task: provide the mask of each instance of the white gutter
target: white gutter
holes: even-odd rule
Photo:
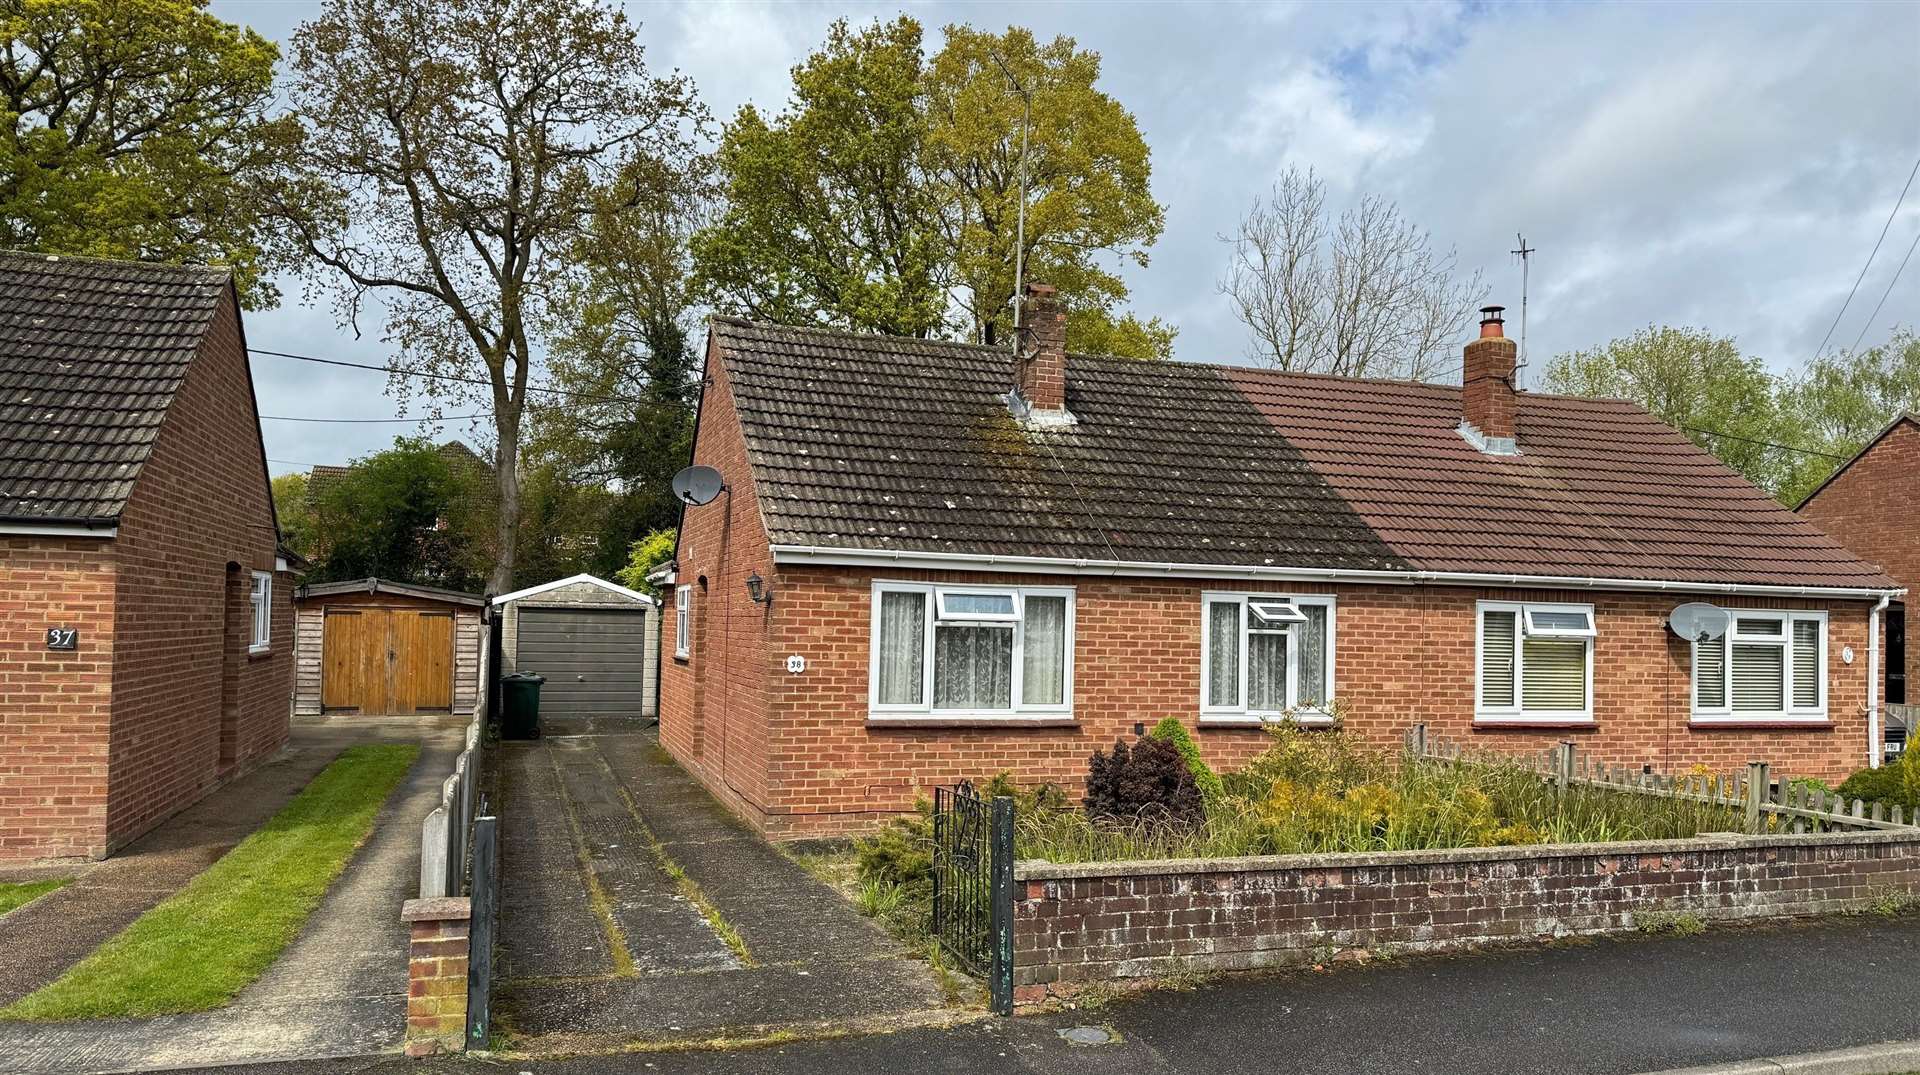
[[[1869,768],[1877,768],[1881,766],[1884,749],[1881,740],[1878,697],[1880,674],[1880,633],[1884,611],[1890,603],[1892,594],[1882,595],[1869,617],[1869,637],[1867,703],[1867,719],[1869,743]]]
[[[1252,578],[1333,583],[1339,582],[1396,585],[1444,584],[1556,589],[1591,589],[1839,598],[1860,600],[1879,599],[1883,604],[1908,591],[1902,588],[1889,589],[1793,586],[1588,577],[1569,577],[1461,572],[1308,568],[1279,566],[1227,565],[966,554],[897,550],[875,550],[774,544],[772,551],[775,563],[1048,573],[1116,575],[1139,577]]]
[[[15,535],[49,537],[73,537],[111,539],[117,537],[117,526],[90,527],[58,524],[0,523],[0,535],[11,536]]]

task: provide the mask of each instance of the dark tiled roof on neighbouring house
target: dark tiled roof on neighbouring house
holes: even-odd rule
[[[1012,417],[1005,400],[1013,369],[1006,349],[715,319],[712,328],[736,403],[770,540],[781,546],[1233,567],[1432,572],[1800,587],[1891,588],[1898,585],[1630,402],[1520,393],[1516,398],[1518,455],[1490,455],[1461,437],[1461,388],[1187,363],[1069,356],[1066,404],[1075,424],[1031,429]]]
[[[0,252],[0,518],[23,521],[108,523],[118,517],[230,280],[225,270]]]

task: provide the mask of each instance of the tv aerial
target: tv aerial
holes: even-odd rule
[[[688,505],[698,506],[710,503],[723,491],[729,491],[722,475],[714,468],[702,465],[694,465],[682,469],[674,475],[671,483],[673,492],[677,499]]]
[[[1708,641],[1722,637],[1729,628],[1729,615],[1726,610],[1709,603],[1693,602],[1681,605],[1672,611],[1668,618],[1668,626],[1676,635],[1694,642]]]

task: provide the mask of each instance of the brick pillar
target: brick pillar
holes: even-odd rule
[[[1480,337],[1470,342],[1464,349],[1463,380],[1463,421],[1490,440],[1510,442],[1516,437],[1516,404],[1513,383],[1517,354],[1516,342],[1503,336],[1501,306],[1484,307]]]
[[[406,1051],[409,1056],[424,1056],[443,1051],[460,1051],[464,1047],[467,1007],[470,901],[462,896],[407,900],[402,909],[402,920],[410,924],[409,975]]]

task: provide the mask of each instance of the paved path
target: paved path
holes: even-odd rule
[[[418,888],[419,824],[438,802],[439,789],[458,751],[464,718],[412,718],[402,721],[335,720],[296,723],[292,747],[266,791],[240,782],[189,811],[209,814],[180,831],[225,833],[224,845],[195,840],[197,872],[279,808],[347,745],[376,741],[423,742],[422,755],[378,819],[373,833],[280,960],[227,1007],[216,1011],[146,1019],[50,1024],[0,1024],[0,1073],[79,1073],[163,1069],[190,1065],[369,1054],[397,1048],[404,1034],[407,932],[398,917],[400,904]],[[149,907],[192,877],[188,872],[147,902]],[[112,859],[87,875],[87,884],[120,860]]]
[[[443,1061],[412,1067],[366,1061],[228,1073],[232,1075],[438,1075],[442,1073],[568,1075],[842,1075],[881,1071],[925,1075],[1143,1075],[1150,1072],[1266,1075],[1618,1075],[1815,1052],[1920,1037],[1920,1008],[1911,1003],[1913,969],[1920,958],[1920,917],[1837,919],[1816,925],[1729,930],[1691,938],[1630,938],[1307,972],[1225,978],[1188,992],[1162,992],[1119,1000],[1099,1009],[730,1051],[657,1052],[550,1060]],[[1777,1069],[1835,1074],[1908,1071],[1913,1050],[1885,1049],[1877,1063]],[[1113,1031],[1115,1044],[1070,1046],[1058,1031],[1089,1024]]]
[[[537,743],[502,743],[502,839],[501,1020],[507,1028],[542,1051],[831,1026],[889,1026],[943,1011],[942,994],[924,965],[903,957],[891,940],[832,891],[729,814],[661,751],[654,736],[627,724],[565,724]],[[690,898],[676,871],[692,882],[710,905],[704,910]],[[716,922],[733,931],[737,944],[724,937]]]

